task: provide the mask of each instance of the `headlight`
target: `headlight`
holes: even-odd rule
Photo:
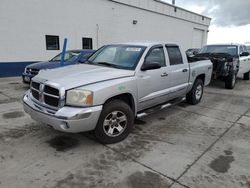
[[[91,106],[93,102],[93,92],[85,90],[78,89],[75,89],[67,91],[66,96],[66,105],[83,107],[84,106]]]

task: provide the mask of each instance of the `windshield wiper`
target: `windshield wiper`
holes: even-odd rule
[[[87,60],[83,63],[88,64],[92,64],[93,62],[89,60]]]
[[[117,65],[106,62],[98,62],[95,64],[102,65],[103,65],[111,67],[117,67]]]

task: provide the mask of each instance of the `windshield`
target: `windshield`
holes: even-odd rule
[[[229,54],[233,56],[237,56],[237,46],[231,45],[208,45],[210,46],[206,46],[202,48],[199,52],[199,54],[208,53],[225,53]]]
[[[64,61],[66,62],[70,60],[73,61],[78,58],[78,57],[80,54],[80,52],[68,51],[65,53]],[[49,61],[61,61],[61,53],[55,57]]]
[[[108,66],[110,67],[123,69],[134,70],[137,65],[138,62],[146,47],[140,46],[119,45],[107,45],[109,46],[105,46],[98,50],[95,54],[91,56],[88,60],[89,63],[104,66]]]

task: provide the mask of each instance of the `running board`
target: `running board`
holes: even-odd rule
[[[138,113],[136,117],[139,118],[143,117],[156,112],[164,109],[169,107],[180,103],[186,100],[186,99],[184,96],[183,98],[179,98],[169,101],[167,101],[169,102],[164,104],[158,105],[156,106],[148,109],[139,113]]]

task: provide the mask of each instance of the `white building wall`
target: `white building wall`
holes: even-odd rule
[[[103,44],[146,40],[153,41],[158,40],[177,43],[181,45],[184,49],[191,48],[193,44],[193,30],[196,28],[204,31],[203,42],[205,45],[207,37],[207,32],[210,21],[210,19],[187,11],[178,8],[176,13],[173,6],[162,3],[157,0],[119,0],[115,1],[105,0],[76,0],[72,1],[66,0],[0,0],[0,62],[27,61],[31,61],[48,60],[60,52],[56,50],[46,50],[46,46],[45,35],[58,35],[60,38],[60,49],[62,49],[64,36],[68,38],[68,49],[82,49],[82,37],[86,37],[93,38],[93,46],[95,50]],[[133,25],[133,20],[138,20],[137,24]]]

